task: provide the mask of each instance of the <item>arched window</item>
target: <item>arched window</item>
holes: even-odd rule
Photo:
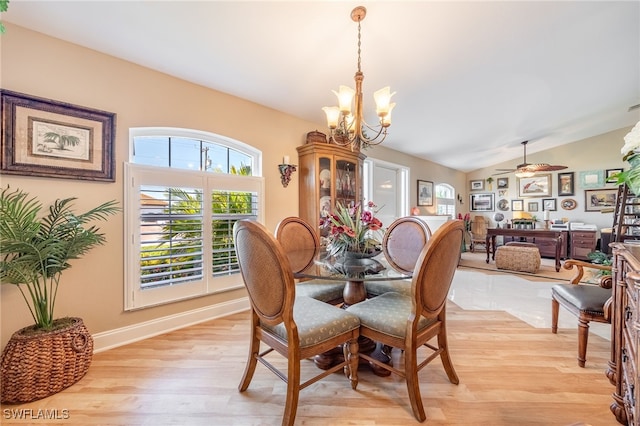
[[[455,218],[455,190],[452,186],[447,184],[442,183],[440,184],[436,184],[435,188],[436,196],[436,205],[437,209],[436,213],[439,215],[449,215],[453,218]]]
[[[261,152],[247,145],[218,135],[191,130],[171,128],[137,128],[130,131],[130,162],[125,165],[125,240],[126,280],[125,309],[135,309],[242,287],[232,234],[233,224],[242,219],[263,220],[264,181],[259,175],[261,168]]]

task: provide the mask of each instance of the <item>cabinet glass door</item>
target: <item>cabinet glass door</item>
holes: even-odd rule
[[[356,164],[350,161],[337,159],[336,164],[336,202],[339,202],[344,205],[355,205],[357,192]]]

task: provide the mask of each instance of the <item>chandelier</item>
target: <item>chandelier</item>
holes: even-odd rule
[[[338,98],[339,106],[327,107],[322,108],[326,115],[328,126],[330,130],[330,140],[339,145],[348,146],[355,150],[382,143],[387,134],[387,129],[391,124],[391,113],[396,103],[390,103],[391,98],[395,92],[391,93],[388,86],[375,92],[374,97],[379,124],[375,126],[368,125],[363,118],[363,106],[362,83],[364,76],[361,70],[361,21],[366,17],[366,7],[358,6],[351,11],[351,19],[358,24],[358,48],[357,71],[355,75],[355,90],[347,86],[340,86],[339,91],[332,91]],[[371,136],[367,135],[367,130],[372,132]],[[352,113],[352,106],[355,102],[355,107]]]

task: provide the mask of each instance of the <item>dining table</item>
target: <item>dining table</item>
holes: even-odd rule
[[[344,302],[342,306],[344,308],[363,301],[367,299],[366,283],[377,281],[395,281],[411,279],[413,274],[394,270],[384,257],[384,253],[380,252],[372,256],[365,256],[356,254],[336,255],[329,254],[324,247],[318,247],[314,249],[298,250],[286,253],[294,271],[294,277],[300,279],[315,279],[323,281],[337,281],[344,282],[343,298]],[[387,363],[391,361],[390,354],[379,344],[361,336],[359,340],[360,352],[369,354],[373,357]],[[314,362],[320,369],[328,369],[343,357],[341,348],[336,349],[315,357]],[[390,372],[366,361],[360,364],[369,364],[376,375],[383,376],[388,376]],[[402,256],[401,252],[397,251],[393,255]]]

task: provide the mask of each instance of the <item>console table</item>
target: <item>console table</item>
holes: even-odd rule
[[[550,240],[555,242],[555,266],[556,272],[559,272],[561,264],[560,260],[562,252],[563,236],[564,231],[556,230],[519,229],[509,228],[487,228],[486,243],[486,255],[487,253],[486,263],[490,263],[490,254],[492,259],[495,260],[496,244],[495,245],[496,236],[517,237],[526,238],[528,242],[536,243],[536,239]]]

